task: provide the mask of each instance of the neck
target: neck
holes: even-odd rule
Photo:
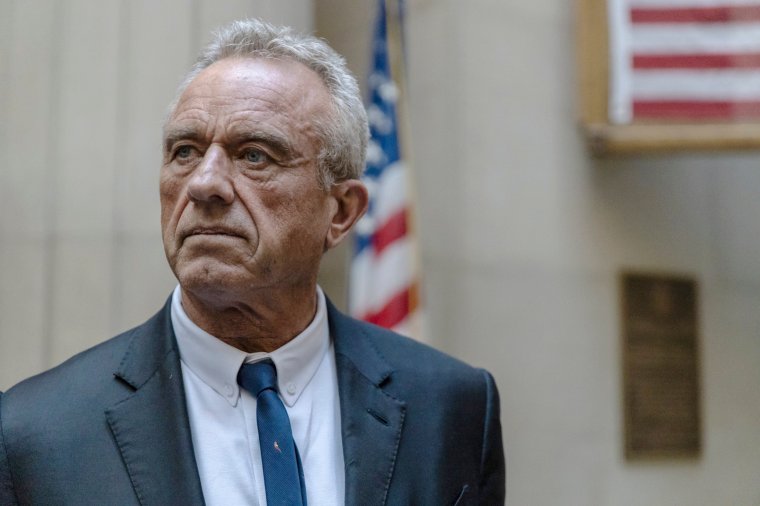
[[[202,329],[222,341],[247,353],[274,351],[291,340],[303,331],[312,321],[316,313],[317,306],[316,285],[286,296],[273,294],[270,290],[266,295],[251,298],[245,302],[210,300],[188,291],[182,288],[182,306],[189,318]]]

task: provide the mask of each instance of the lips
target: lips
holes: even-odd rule
[[[194,236],[217,236],[240,237],[244,236],[240,233],[230,228],[215,226],[207,227],[198,227],[192,228],[189,232],[181,234],[183,239]]]

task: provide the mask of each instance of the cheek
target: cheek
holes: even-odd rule
[[[159,192],[161,211],[161,224],[165,236],[172,234],[168,227],[176,228],[177,215],[178,211],[178,206],[182,193],[182,187],[181,182],[175,177],[167,176],[166,171],[163,170],[160,178],[159,187]]]
[[[172,200],[177,195],[182,179],[171,173],[171,169],[164,166],[161,170],[159,178],[159,191],[162,204],[166,201]]]
[[[278,213],[279,225],[284,232],[289,234],[293,242],[304,248],[316,248],[321,250],[328,224],[329,208],[329,203],[322,193],[313,192],[296,195],[288,202],[287,208]]]
[[[243,184],[236,186],[236,193],[246,209],[265,249],[273,248],[287,254],[289,249],[297,250],[301,254],[306,250],[317,249],[321,251],[329,220],[330,199],[328,194],[319,188],[315,178],[309,179],[310,174],[305,176],[292,176],[258,185]]]

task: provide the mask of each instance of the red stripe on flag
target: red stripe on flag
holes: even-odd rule
[[[407,235],[407,216],[406,209],[402,209],[393,215],[378,229],[374,233],[372,239],[373,248],[376,255],[380,254],[385,248],[397,240]]]
[[[735,6],[679,8],[631,8],[630,17],[632,23],[720,23],[742,21],[760,21],[760,6],[750,5],[733,5]]]
[[[633,55],[633,68],[638,70],[657,69],[699,69],[760,68],[760,53],[724,53],[722,54],[667,54],[649,55],[637,54]]]
[[[387,328],[391,328],[400,323],[409,315],[411,308],[411,299],[410,295],[412,288],[406,288],[394,296],[377,312],[365,315],[362,319],[368,322]]]
[[[652,119],[704,119],[725,120],[750,117],[760,117],[760,101],[699,101],[677,100],[633,100],[633,116],[637,119],[647,118]]]

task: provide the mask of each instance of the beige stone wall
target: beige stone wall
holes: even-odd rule
[[[159,308],[176,283],[165,262],[160,238],[157,182],[160,163],[160,130],[165,110],[183,73],[187,70],[213,27],[242,16],[260,16],[307,31],[313,29],[312,3],[308,0],[281,2],[274,0],[43,0],[37,1],[3,0],[0,18],[0,248],[0,390],[118,332],[142,322]]]
[[[434,345],[493,372],[501,391],[508,474],[508,504],[516,506],[699,506],[760,504],[760,297],[760,153],[691,154],[598,161],[589,157],[576,126],[573,3],[548,0],[469,0],[408,0],[409,76],[415,163],[429,319]],[[627,463],[622,458],[621,383],[617,273],[622,267],[691,273],[700,279],[704,454],[698,461]],[[316,29],[347,55],[357,74],[365,74],[374,1],[317,0]]]

